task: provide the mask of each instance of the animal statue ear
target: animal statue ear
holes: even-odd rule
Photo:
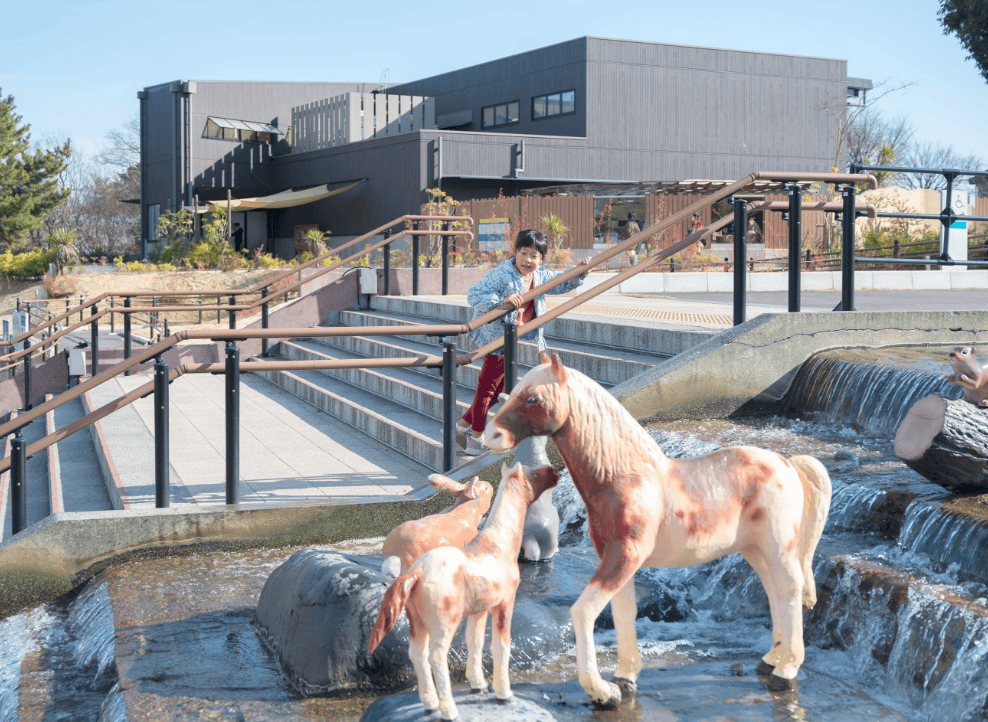
[[[557,353],[553,353],[551,362],[553,370],[560,385],[565,385],[567,380],[567,372]]]
[[[539,354],[540,362],[544,364],[546,364],[550,363],[550,359],[548,355],[544,351],[540,351]]]
[[[508,467],[506,463],[502,461],[502,467],[501,471],[502,481],[507,478],[508,474]]]
[[[463,496],[468,499],[473,500],[478,498],[480,494],[479,483],[479,477],[475,476],[464,486]]]
[[[452,479],[444,475],[436,473],[429,476],[427,480],[432,487],[440,491],[447,491],[455,495],[461,493],[465,488],[463,484]]]
[[[545,466],[530,470],[531,475],[545,490],[553,487],[558,483],[560,476],[558,471],[553,466]]]

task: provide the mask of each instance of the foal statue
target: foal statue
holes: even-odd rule
[[[804,656],[801,608],[815,605],[816,595],[811,562],[825,523],[831,495],[830,478],[820,461],[806,455],[791,458],[753,447],[730,447],[695,459],[669,460],[651,437],[613,396],[580,372],[566,368],[555,354],[550,361],[543,353],[542,362],[521,379],[485,430],[483,442],[496,453],[505,453],[531,435],[550,435],[555,443],[585,503],[591,540],[601,560],[596,572],[572,608],[579,682],[597,706],[614,706],[621,700],[621,686],[603,680],[597,667],[593,637],[594,620],[610,601],[619,651],[615,682],[632,691],[643,664],[637,647],[634,573],[641,567],[680,567],[704,563],[738,551],[756,571],[769,597],[773,630],[773,646],[763,657],[758,671],[772,673],[768,684],[774,689],[793,688]]]

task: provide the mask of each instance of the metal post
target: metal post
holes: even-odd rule
[[[239,436],[240,424],[239,381],[240,374],[239,365],[239,348],[232,342],[228,342],[225,350],[226,412],[226,504],[239,504]]]
[[[263,329],[267,329],[269,326],[269,317],[268,319],[269,309],[268,302],[266,301],[261,304],[261,320]],[[269,349],[269,339],[265,338],[261,338],[261,357],[268,357]],[[261,291],[261,298],[267,298],[268,294],[268,288],[264,287]]]
[[[445,337],[443,341],[443,471],[447,471],[453,468],[455,461],[456,386],[456,347],[455,340]]]
[[[193,213],[193,240],[195,241],[199,239],[201,228],[201,219],[198,210],[199,205],[197,193],[193,197],[194,208]]]
[[[390,295],[391,260],[391,243],[386,243],[383,249],[383,273],[384,277],[383,292],[385,296]],[[386,229],[383,234],[385,239],[390,238],[392,234],[391,229]]]
[[[504,321],[504,345],[503,349],[504,355],[504,394],[510,394],[515,386],[517,370],[517,323],[513,321]]]
[[[168,364],[164,362],[161,356],[157,356],[154,366],[154,427],[155,449],[155,508],[168,508],[170,504],[169,449],[169,375]]]
[[[412,267],[412,295],[419,295],[419,264],[420,242],[420,236],[414,234],[411,241]],[[413,231],[418,231],[420,226],[419,221],[413,221]]]
[[[843,186],[842,235],[841,273],[842,292],[839,310],[854,311],[854,271],[855,239],[856,189],[853,183]]]
[[[113,334],[115,333],[115,314],[111,312],[114,307],[114,297],[111,296],[109,300],[109,306],[111,310],[110,317],[110,333]]]
[[[801,251],[801,218],[802,188],[798,185],[791,185],[787,188],[789,195],[788,228],[789,232],[789,257],[788,294],[788,310],[795,313],[800,311],[801,279],[800,267]]]
[[[940,260],[945,261],[950,260],[949,253],[949,239],[953,213],[952,204],[952,186],[954,178],[954,174],[950,173],[944,173],[947,182],[946,191],[946,202],[944,208],[950,215],[949,222],[944,225],[943,236],[941,246]]]
[[[226,225],[226,240],[229,245],[232,241],[232,193],[231,189],[227,189],[227,202]]]
[[[747,222],[747,200],[733,198],[731,202],[734,204],[734,291],[733,322],[735,326],[744,323],[746,319],[746,244]]]
[[[27,353],[24,357],[24,388],[25,402],[24,409],[29,410],[33,408],[32,399],[32,368],[30,338],[24,341],[24,348]]]
[[[82,308],[83,303],[86,302],[84,298],[80,296],[80,322],[84,322],[84,308]]]
[[[218,307],[222,306],[222,296],[218,294],[217,299],[217,323],[221,322],[221,309]]]
[[[124,339],[124,360],[130,359],[131,353],[131,314],[125,310],[124,315],[123,331]],[[124,300],[124,305],[125,309],[131,307],[131,297],[127,296]],[[131,375],[130,369],[125,370],[125,376]]]
[[[27,525],[26,476],[26,443],[19,428],[11,442],[11,462],[10,466],[12,529],[12,534],[16,534],[25,529]]]
[[[449,261],[449,236],[444,234],[441,238],[442,268],[442,295],[448,295]],[[442,222],[442,230],[445,231],[449,230],[451,224],[447,221]]]
[[[94,377],[99,374],[99,347],[98,324],[98,320],[91,321],[91,351],[92,355],[91,364],[91,376]],[[97,303],[91,307],[91,316],[95,316],[98,312]]]
[[[231,308],[229,311],[229,329],[236,329],[236,314],[235,310]],[[236,297],[231,295],[229,298],[229,303],[231,307],[236,304]]]

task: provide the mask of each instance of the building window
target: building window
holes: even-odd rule
[[[575,89],[533,97],[532,116],[533,120],[561,116],[575,113]]]
[[[510,101],[512,102],[503,103],[482,108],[482,128],[490,128],[518,123],[520,119],[519,115],[520,105],[520,101]]]
[[[202,137],[235,142],[247,142],[272,144],[276,142],[281,132],[277,126],[259,122],[238,120],[215,117],[208,117]]]

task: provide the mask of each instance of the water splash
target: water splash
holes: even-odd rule
[[[96,665],[93,683],[98,684],[102,677],[113,670],[114,658],[114,631],[113,612],[106,581],[98,584],[89,584],[75,600],[70,607],[67,623],[68,631],[72,638],[71,653],[76,664],[85,667]]]
[[[817,354],[802,365],[782,402],[787,413],[811,415],[817,422],[835,425],[844,425],[876,435],[891,437],[912,405],[925,396],[935,394],[951,399],[960,398],[962,391],[958,386],[947,384],[945,376],[914,369],[905,369],[890,365],[847,360]]]
[[[21,665],[25,656],[38,648],[37,638],[39,633],[47,624],[47,613],[44,607],[9,617],[0,622],[0,722],[18,722],[18,709]]]
[[[841,529],[849,531],[869,531],[871,511],[883,501],[888,495],[888,491],[865,484],[846,484],[832,477],[832,487],[833,491],[830,509],[827,520],[827,528],[832,529]]]
[[[899,543],[903,549],[928,556],[939,569],[956,566],[966,579],[988,579],[988,560],[985,555],[985,550],[988,546],[988,523],[955,513],[937,504],[918,501],[909,506]]]

